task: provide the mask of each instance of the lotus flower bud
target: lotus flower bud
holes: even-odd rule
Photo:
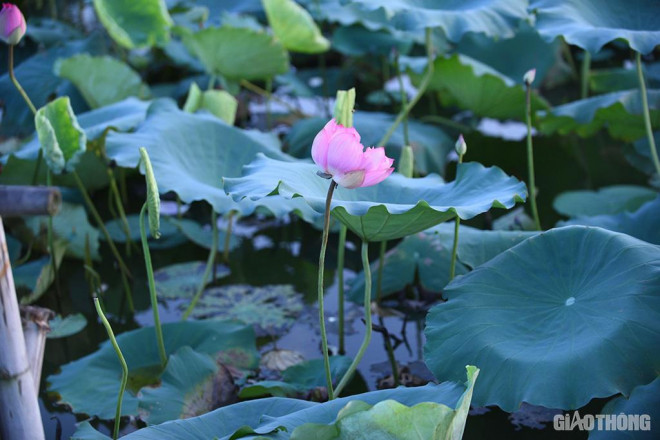
[[[8,45],[16,45],[22,38],[26,31],[26,23],[23,15],[18,7],[9,3],[3,3],[0,12],[0,39]]]
[[[455,149],[458,155],[461,156],[465,155],[467,151],[467,145],[462,135],[463,134],[461,134],[455,144]]]
[[[536,69],[531,69],[524,74],[523,80],[526,85],[529,86],[534,82],[535,77],[536,73]]]
[[[387,157],[383,148],[365,148],[360,142],[360,134],[352,127],[346,127],[331,119],[314,139],[312,147],[312,158],[320,169],[321,173],[330,176],[337,184],[349,189],[374,185],[382,181],[393,172],[393,159]]]

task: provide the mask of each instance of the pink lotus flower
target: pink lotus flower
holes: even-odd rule
[[[22,38],[26,31],[26,23],[23,15],[18,7],[9,3],[4,3],[0,12],[0,39],[9,45],[16,45]]]
[[[346,128],[332,119],[325,126],[315,137],[312,147],[312,157],[314,161],[324,173],[329,175],[337,184],[350,189],[354,188],[371,186],[381,182],[393,172],[393,159],[386,157],[384,148],[378,148],[370,147],[365,150],[360,141],[360,136],[354,127]]]

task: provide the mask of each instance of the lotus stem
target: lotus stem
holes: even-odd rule
[[[380,303],[382,296],[382,282],[384,267],[385,254],[387,246],[387,241],[381,241],[380,245],[379,256],[379,260],[377,276],[377,303]]]
[[[15,87],[21,95],[28,106],[34,115],[36,116],[37,110],[33,104],[29,97],[20,84],[15,76],[14,72],[13,59],[13,55],[14,45],[9,44],[9,62],[8,66],[9,74],[11,80]]]
[[[536,230],[541,230],[541,226],[536,203],[536,193],[533,154],[532,135],[531,110],[531,84],[526,82],[526,110],[525,114],[526,118],[527,135],[526,139],[527,145],[527,159],[529,182],[529,199]]]
[[[118,215],[121,221],[121,226],[126,238],[126,253],[130,258],[131,252],[131,247],[133,243],[131,236],[130,228],[123,205],[114,174],[114,171],[110,168],[107,169],[109,178],[110,194],[112,195],[114,203],[118,211]],[[111,202],[108,206],[112,206]]]
[[[394,353],[394,349],[391,342],[389,332],[385,326],[383,319],[380,316],[379,321],[380,326],[382,329],[382,334],[384,339],[384,343],[389,362],[390,362],[394,382],[394,386],[397,387],[401,385],[399,375],[399,370]]]
[[[449,281],[453,280],[455,276],[455,270],[457,255],[458,242],[459,236],[460,218],[457,213],[455,220],[454,237],[452,252],[451,257],[450,268]],[[460,165],[463,160],[463,154],[459,154],[458,164]]]
[[[142,207],[139,217],[141,239],[147,275],[154,321],[154,326],[161,365],[165,367],[167,359],[158,308],[153,270],[144,221],[147,208],[147,202],[145,202]]]
[[[325,323],[324,306],[324,274],[325,258],[329,233],[329,226],[331,202],[334,191],[337,185],[333,180],[331,180],[326,199],[324,218],[324,223],[319,260],[317,287],[319,315],[319,321],[321,336],[327,391],[329,400],[333,400],[335,396],[333,389],[328,350],[328,343]]]
[[[645,81],[642,68],[641,53],[637,52],[636,55],[636,63],[642,101],[644,120],[647,137],[649,143],[649,147],[653,163],[657,173],[660,177],[660,163],[652,130],[648,100]]]
[[[212,212],[211,216],[212,230],[212,243],[205,270],[203,274],[201,282],[195,294],[188,307],[182,316],[182,320],[186,320],[193,311],[197,303],[201,297],[210,275],[216,259],[219,238],[218,237],[217,215],[214,209]]]
[[[365,333],[363,341],[356,356],[345,374],[340,381],[335,390],[337,397],[348,383],[364,355],[371,339],[372,333],[371,304],[371,286],[372,282],[368,254],[368,242],[363,239],[361,250],[361,254],[365,279],[364,309],[365,317]]]
[[[96,310],[108,334],[111,343],[116,353],[121,365],[122,371],[122,376],[116,408],[115,421],[113,431],[113,440],[117,440],[119,433],[120,422],[121,416],[121,412],[123,397],[127,383],[128,377],[128,369],[126,361],[117,342],[110,324],[104,314],[101,307],[100,302],[98,297],[94,296],[94,302]]]
[[[405,109],[408,103],[407,96],[404,85],[402,77],[400,70],[399,61],[399,55],[397,50],[394,60],[394,65],[400,90],[402,110]],[[402,121],[403,125],[403,132],[404,146],[410,145],[408,123],[408,115],[406,114]]]
[[[225,264],[228,264],[230,260],[229,259],[230,245],[231,237],[233,222],[236,211],[229,211],[227,222],[228,222],[225,234],[224,246],[223,251],[223,260]],[[214,272],[215,274],[215,269]],[[215,280],[215,275],[214,278]]]
[[[426,28],[426,42],[428,62],[428,68],[421,82],[416,94],[410,102],[404,107],[381,140],[379,141],[378,146],[381,147],[385,146],[392,135],[398,126],[421,98],[425,92],[429,84],[434,71],[433,48],[431,36],[431,28]]]
[[[338,327],[339,339],[338,343],[339,347],[339,354],[345,354],[345,301],[344,276],[345,252],[345,247],[347,232],[347,227],[342,223],[340,226],[337,262],[338,286]]]
[[[584,99],[588,97],[589,89],[589,78],[591,62],[591,57],[590,52],[585,50],[584,53],[584,57],[582,61],[581,70],[581,99]]]

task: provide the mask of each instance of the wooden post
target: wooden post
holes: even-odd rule
[[[30,215],[55,215],[57,212],[61,203],[61,194],[58,188],[54,187],[38,187],[11,185],[13,186],[0,185],[0,216],[6,217]]]
[[[56,315],[52,310],[40,307],[32,306],[20,306],[20,311],[22,322],[26,347],[35,385],[35,390],[38,394],[40,386],[40,381],[45,349],[47,335],[50,330],[48,321]]]
[[[44,433],[35,385],[29,363],[10,263],[4,230],[0,217],[0,438],[6,440],[21,439],[44,440]]]

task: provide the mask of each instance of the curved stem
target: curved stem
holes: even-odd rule
[[[345,354],[345,336],[344,332],[345,324],[344,274],[343,275],[345,259],[345,247],[347,231],[347,227],[342,223],[340,226],[337,262],[338,286],[338,312],[339,354]]]
[[[325,257],[329,232],[329,225],[331,202],[334,191],[337,184],[331,179],[326,199],[324,218],[324,223],[319,261],[318,277],[317,282],[317,296],[319,312],[319,321],[321,336],[327,390],[329,400],[333,400],[335,395],[333,390],[328,349],[328,343],[325,323],[324,310],[324,273]]]
[[[154,325],[161,364],[164,368],[167,362],[167,360],[158,308],[156,291],[150,252],[147,239],[144,217],[147,209],[147,203],[145,202],[142,207],[139,218],[141,238],[147,275],[154,321]]]
[[[37,111],[35,107],[29,97],[20,84],[16,78],[14,73],[13,62],[13,53],[14,45],[9,45],[9,62],[8,69],[10,78],[15,87],[19,92],[34,115],[36,115]]]
[[[536,194],[534,168],[531,118],[531,85],[526,83],[526,110],[527,142],[527,159],[529,182],[529,197],[531,209],[536,229],[541,231],[541,226],[536,203]]]
[[[363,269],[365,276],[365,290],[364,299],[365,321],[365,333],[363,341],[355,358],[347,371],[337,386],[335,392],[338,396],[348,383],[364,355],[371,339],[372,333],[371,308],[371,273],[368,256],[368,244],[367,240],[362,242],[361,252]]]
[[[116,353],[121,365],[122,371],[121,381],[116,408],[115,420],[113,432],[113,439],[116,440],[118,437],[120,424],[121,412],[123,397],[127,383],[128,375],[128,369],[126,361],[116,340],[112,329],[102,310],[98,297],[94,296],[94,302],[96,310],[108,334],[111,343]]]
[[[212,212],[211,218],[212,228],[212,240],[211,249],[207,260],[207,264],[200,284],[195,295],[182,317],[182,320],[186,320],[192,312],[204,291],[206,285],[212,270],[213,266],[215,266],[215,262],[218,245],[218,236],[217,215],[214,209]]]
[[[379,147],[384,147],[398,126],[421,98],[429,84],[434,71],[433,53],[433,49],[431,37],[431,28],[426,28],[426,42],[428,62],[428,68],[421,82],[416,95],[413,98],[402,110],[378,144]]]
[[[637,70],[643,109],[645,127],[650,150],[653,163],[659,176],[660,176],[660,163],[652,130],[648,100],[644,76],[643,74],[641,60],[641,53],[637,52],[636,59]]]

